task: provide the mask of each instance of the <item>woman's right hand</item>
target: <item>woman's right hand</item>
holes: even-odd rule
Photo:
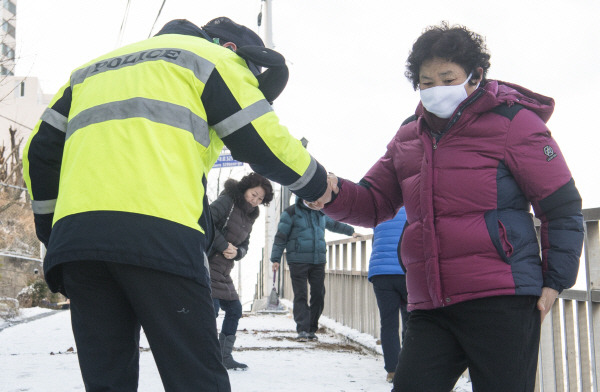
[[[272,265],[272,271],[275,272],[279,269],[280,265],[281,264],[277,262],[273,262]]]
[[[327,176],[327,188],[324,195],[316,201],[305,203],[310,208],[316,210],[320,210],[324,208],[325,204],[329,203],[332,199],[332,194],[339,194],[338,179],[336,175],[330,172]]]

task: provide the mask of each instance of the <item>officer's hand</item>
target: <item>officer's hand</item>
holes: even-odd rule
[[[308,202],[306,203],[309,208],[316,210],[320,210],[328,203],[332,200],[332,195],[333,189],[332,184],[328,177],[327,184],[327,188],[324,194],[317,200],[313,202]],[[336,189],[337,187],[337,182],[336,184]]]
[[[328,174],[328,184],[330,184],[334,193],[337,195],[339,193],[338,182],[339,182],[337,176],[334,174],[330,172]]]

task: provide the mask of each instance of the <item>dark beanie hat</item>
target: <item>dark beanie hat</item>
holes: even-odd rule
[[[237,47],[241,47],[250,45],[257,46],[265,46],[261,38],[252,30],[242,25],[236,23],[226,17],[219,17],[210,21],[201,28],[212,38],[218,38],[221,40],[221,44],[225,42],[231,42],[235,43]]]

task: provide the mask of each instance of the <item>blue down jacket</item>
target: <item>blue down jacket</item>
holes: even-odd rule
[[[406,214],[403,206],[393,219],[382,222],[373,229],[373,242],[369,265],[368,278],[370,281],[372,277],[378,275],[403,275],[404,271],[401,267],[398,256],[398,246],[406,221]]]

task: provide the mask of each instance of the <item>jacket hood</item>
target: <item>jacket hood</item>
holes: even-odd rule
[[[159,32],[155,34],[156,36],[166,34],[178,34],[194,36],[204,38],[210,40],[210,38],[201,28],[197,26],[193,23],[185,19],[175,19],[165,24]]]
[[[504,104],[511,106],[518,104],[522,105],[535,113],[545,122],[549,120],[553,112],[555,104],[554,99],[534,92],[516,84],[495,80],[488,80],[485,85],[480,87],[465,100],[476,99],[465,110],[475,113],[484,113]],[[422,117],[425,113],[425,109],[420,101],[414,114]]]
[[[250,218],[255,219],[259,216],[259,207],[254,207],[244,199],[244,194],[240,191],[238,186],[239,182],[233,179],[228,179],[224,184],[224,189],[221,193],[230,197],[234,202],[234,204],[244,211]]]
[[[506,82],[492,80],[487,83],[485,87],[486,94],[488,94],[495,98],[499,104],[506,103],[509,107],[516,103],[522,105],[535,113],[546,123],[550,118],[553,112],[555,104],[554,99],[534,92],[518,85]]]

